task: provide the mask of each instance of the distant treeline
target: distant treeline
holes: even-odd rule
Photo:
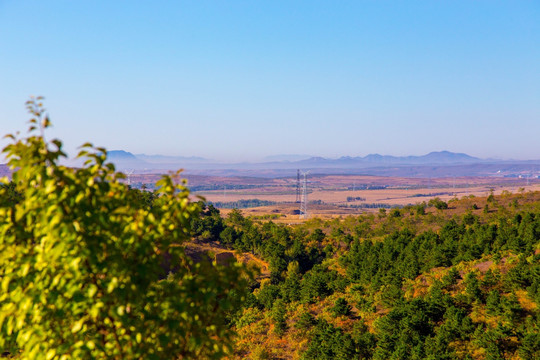
[[[350,186],[346,189],[351,190],[378,190],[385,189],[389,186],[385,185],[378,185],[360,184],[356,184],[358,185]]]
[[[396,207],[400,207],[399,206],[382,203],[362,203],[358,204],[347,204],[342,206],[344,207],[360,209],[365,208],[369,209],[376,208],[383,208],[388,209]]]
[[[347,198],[347,202],[358,201],[364,201],[367,199],[363,197],[358,197],[348,196]]]
[[[217,208],[226,209],[239,209],[266,206],[274,205],[278,202],[256,199],[242,199],[242,200],[227,202],[208,202],[212,205]]]
[[[435,196],[448,195],[448,192],[437,192],[439,193],[435,193],[423,194],[420,193],[416,194],[410,196],[412,197],[430,197]]]

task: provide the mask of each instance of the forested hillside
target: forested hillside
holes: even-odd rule
[[[270,359],[530,359],[540,358],[540,327],[538,307],[540,303],[540,193],[522,193],[480,198],[469,197],[447,203],[437,200],[424,204],[356,217],[330,220],[311,219],[302,225],[285,226],[251,220],[235,210],[224,220],[213,206],[206,207],[193,225],[195,242],[215,241],[231,249],[252,253],[269,263],[270,277],[251,284],[252,293],[241,309],[230,317],[231,326],[237,331],[235,358]]]

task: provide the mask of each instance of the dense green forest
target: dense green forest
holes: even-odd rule
[[[540,359],[540,327],[538,307],[540,303],[540,193],[505,194],[501,196],[456,199],[448,203],[438,199],[423,204],[366,215],[332,220],[311,219],[302,225],[290,226],[251,220],[235,210],[223,219],[215,208],[201,204],[203,211],[193,223],[193,236],[196,241],[213,241],[240,252],[251,252],[268,263],[270,271],[268,278],[252,283],[250,297],[229,320],[237,332],[236,353],[237,358],[368,359]]]
[[[218,208],[227,209],[238,209],[258,207],[265,206],[275,205],[277,203],[273,201],[255,199],[241,199],[237,201],[223,202],[210,202],[209,204],[214,206]]]

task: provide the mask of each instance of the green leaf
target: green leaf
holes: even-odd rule
[[[71,330],[72,333],[76,333],[80,331],[83,325],[84,321],[83,319],[80,320],[75,322],[72,327]]]
[[[46,354],[45,358],[47,359],[45,360],[49,360],[53,359],[56,354],[56,350],[54,349],[49,349]]]

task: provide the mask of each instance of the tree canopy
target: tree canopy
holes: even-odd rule
[[[158,182],[159,194],[152,206],[144,206],[138,197],[121,181],[123,177],[107,160],[106,150],[86,143],[77,157],[86,160],[81,168],[70,168],[60,164],[65,155],[60,140],[45,141],[45,132],[50,123],[39,97],[31,100],[26,104],[32,116],[28,136],[20,139],[10,134],[11,143],[4,150],[13,173],[11,184],[4,178],[0,191],[0,198],[10,201],[0,201],[0,341],[0,350],[15,353],[22,359],[106,359],[219,358],[230,350],[231,332],[225,318],[244,296],[247,280],[240,265],[220,266],[207,262],[194,263],[185,253],[182,244],[190,236],[190,224],[200,207],[190,201],[185,186],[174,181],[175,177],[165,176]]]

